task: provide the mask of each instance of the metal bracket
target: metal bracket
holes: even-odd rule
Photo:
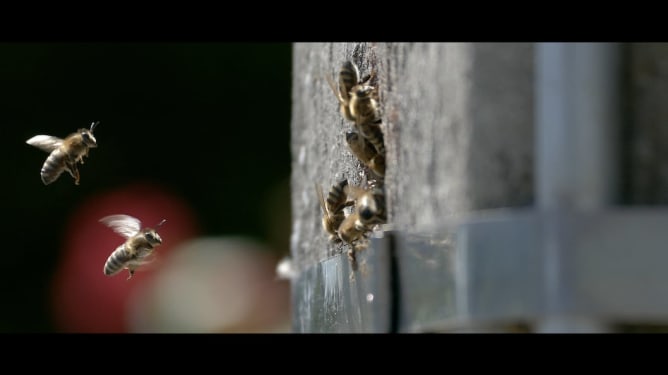
[[[472,216],[429,233],[386,232],[382,238],[373,238],[368,249],[359,254],[360,269],[352,273],[345,254],[322,262],[302,273],[293,285],[296,332],[393,332],[392,319],[396,319],[398,332],[450,331],[475,328],[499,322],[527,321],[538,322],[548,317],[583,317],[602,322],[668,322],[668,210],[629,208],[589,213],[526,211],[500,211]],[[392,271],[392,251],[396,252],[396,275]],[[397,287],[392,287],[392,279],[397,280]],[[395,249],[390,248],[394,236]],[[399,305],[393,310],[393,301]]]
[[[391,286],[390,239],[385,236],[381,238],[372,237],[368,248],[357,253],[357,266],[355,272],[351,268],[351,263],[346,254],[341,254],[319,263],[299,274],[292,284],[292,291],[294,311],[293,325],[296,332],[326,332],[349,333],[355,332],[376,333],[389,332],[392,324],[391,313],[392,299]]]

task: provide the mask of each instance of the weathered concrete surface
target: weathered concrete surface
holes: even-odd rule
[[[477,210],[505,207],[528,207],[534,204],[533,168],[534,129],[534,44],[447,43],[443,44],[296,44],[294,49],[292,206],[293,210],[292,255],[298,268],[304,269],[341,252],[345,247],[329,245],[320,225],[321,214],[313,186],[318,181],[326,189],[343,175],[357,185],[365,172],[344,145],[344,132],[352,127],[341,118],[336,100],[320,73],[334,74],[345,59],[353,59],[365,74],[373,67],[378,73],[378,82],[383,115],[387,157],[386,185],[390,226],[408,232],[429,231],[452,216]],[[621,205],[668,205],[668,43],[643,43],[624,45],[625,77],[622,127],[618,150],[621,154],[614,162],[621,175]],[[429,275],[424,274],[427,284],[415,277],[413,284],[402,281],[403,303],[430,291],[424,286],[444,284],[440,282],[429,284]],[[587,272],[587,290],[602,285],[602,296],[609,296],[604,286],[616,280],[600,283],[608,268],[603,267],[599,276]],[[334,298],[339,312],[349,314],[359,311],[367,305]],[[341,272],[336,285],[330,282],[324,290],[357,290],[353,281],[347,286]],[[442,312],[422,301],[412,303],[410,307],[438,316]],[[647,234],[627,240],[645,250],[651,249]],[[414,265],[399,253],[397,257],[403,276]],[[325,325],[316,320],[295,327],[304,331]],[[308,304],[310,296],[294,304],[299,307],[310,306],[318,313],[319,302]],[[589,237],[596,245],[605,236],[594,233]],[[400,309],[399,319],[410,319],[410,311]],[[620,303],[622,307],[637,306],[637,299]],[[653,277],[646,267],[639,267],[645,277]],[[478,296],[495,295],[493,287]],[[638,226],[639,233],[648,230],[649,224]],[[617,291],[630,285],[622,280]],[[653,258],[636,251],[645,260]],[[645,332],[658,329],[645,326]],[[650,309],[661,305],[649,304]]]
[[[377,71],[387,153],[386,187],[389,223],[397,229],[411,231],[429,230],[447,216],[480,209],[527,206],[533,204],[533,44],[444,43],[408,44],[337,43],[311,44],[296,43],[293,53],[292,168],[292,204],[293,220],[291,250],[297,269],[303,269],[342,251],[345,246],[329,244],[321,226],[321,213],[313,183],[320,183],[325,191],[338,179],[345,177],[353,184],[359,184],[367,173],[346,147],[344,133],[353,127],[341,117],[336,99],[324,78],[325,73],[334,77],[344,60],[351,59],[359,66],[362,76],[373,68]]]

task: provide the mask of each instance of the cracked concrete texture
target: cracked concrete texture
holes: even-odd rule
[[[447,216],[483,209],[533,205],[533,44],[527,43],[296,43],[293,50],[292,167],[292,222],[291,253],[299,270],[344,251],[345,246],[330,244],[321,226],[321,213],[313,183],[320,183],[325,191],[340,178],[346,177],[353,184],[359,185],[368,173],[346,147],[344,133],[353,127],[341,117],[337,100],[323,77],[326,73],[334,78],[343,62],[349,58],[357,64],[362,75],[376,69],[387,152],[386,190],[388,209],[388,221],[395,229],[410,231],[429,230]]]

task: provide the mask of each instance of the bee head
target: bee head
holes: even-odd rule
[[[92,133],[92,132],[87,129],[80,129],[80,133],[83,141],[85,145],[92,148],[97,147],[96,139],[95,138]]]
[[[161,244],[162,240],[158,233],[154,230],[150,228],[146,230],[144,234],[147,241],[152,245]]]
[[[359,215],[361,221],[368,224],[385,222],[386,218],[384,200],[384,194],[381,188],[374,188],[359,199],[358,205]]]
[[[374,216],[375,215],[375,211],[368,206],[365,206],[360,208],[359,212],[359,216],[362,222],[369,222]]]
[[[354,88],[354,94],[359,98],[364,98],[368,97],[373,89],[373,86],[359,86],[359,85]]]
[[[144,231],[145,238],[153,245],[160,244],[162,243],[162,240],[158,233],[153,229],[151,228],[146,228]],[[156,225],[156,228],[160,227],[160,226],[167,221],[164,218],[161,222]]]
[[[79,131],[83,140],[83,141],[86,145],[87,146],[91,148],[97,147],[97,143],[95,137],[93,136],[93,132],[95,128],[99,123],[99,121],[96,121],[91,124],[90,130],[86,129],[79,129]]]
[[[359,134],[357,132],[353,131],[348,131],[346,134],[346,140],[348,144],[358,142],[359,138]]]

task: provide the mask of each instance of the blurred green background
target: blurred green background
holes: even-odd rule
[[[58,260],[66,220],[74,208],[92,194],[139,180],[157,182],[184,198],[196,214],[204,235],[246,235],[268,243],[280,255],[287,253],[290,225],[289,206],[291,75],[291,44],[143,43],[122,44],[112,43],[0,44],[1,123],[4,179],[2,195],[5,212],[3,234],[4,248],[0,265],[2,304],[0,311],[0,332],[50,332],[54,330],[48,298],[50,283]],[[53,184],[44,187],[38,173],[48,154],[24,143],[29,138],[40,133],[62,137],[99,119],[101,125],[94,131],[99,144],[80,167],[82,185],[76,186],[66,172]]]

